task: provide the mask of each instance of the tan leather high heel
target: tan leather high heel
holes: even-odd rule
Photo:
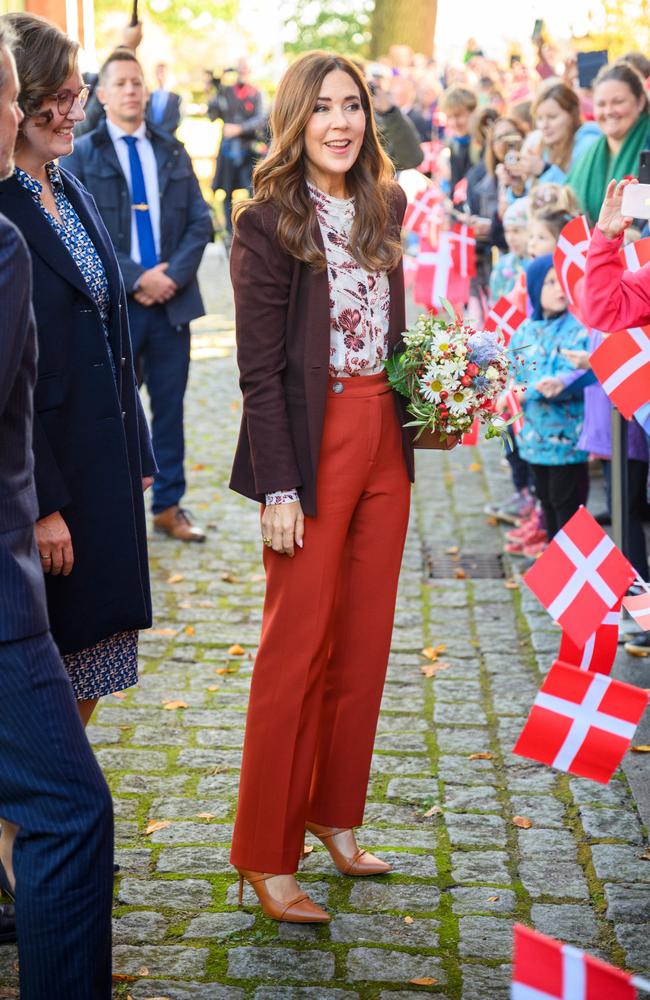
[[[237,869],[239,876],[239,888],[238,901],[239,905],[243,906],[243,891],[244,881],[248,882],[255,892],[264,913],[275,920],[299,923],[325,923],[330,921],[330,915],[324,910],[312,901],[306,893],[302,893],[287,902],[274,899],[265,883],[274,875],[247,870]]]
[[[325,846],[338,870],[344,875],[353,876],[365,876],[385,874],[391,870],[390,864],[377,858],[363,849],[358,849],[353,857],[345,856],[332,840],[337,834],[346,831],[318,825],[314,823],[306,822],[306,829],[317,837]]]

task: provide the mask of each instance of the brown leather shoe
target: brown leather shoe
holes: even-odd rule
[[[155,515],[153,519],[155,531],[167,534],[171,537],[184,542],[204,542],[206,537],[205,532],[200,528],[192,524],[188,512],[178,505],[174,505]]]
[[[238,899],[239,905],[243,906],[243,887],[244,881],[248,882],[256,893],[262,909],[265,914],[275,920],[296,923],[328,923],[331,916],[324,910],[312,901],[306,893],[302,892],[292,899],[285,901],[278,900],[272,896],[266,883],[274,875],[241,869],[237,869],[239,876],[239,886]]]
[[[352,857],[346,856],[334,842],[333,838],[344,830],[322,826],[318,824],[307,822],[306,829],[318,838],[327,849],[335,865],[342,874],[350,876],[369,876],[387,874],[391,869],[390,864],[376,857],[363,849],[358,848]]]

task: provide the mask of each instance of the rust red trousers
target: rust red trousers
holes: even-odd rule
[[[238,867],[277,874],[295,873],[299,864],[306,821],[345,828],[362,824],[375,733],[389,654],[398,580],[409,514],[410,490],[394,398],[383,375],[330,380],[317,480],[317,517],[305,519],[304,547],[293,559],[266,549],[264,555],[267,584],[260,647],[255,661],[247,719],[238,808],[230,860]]]

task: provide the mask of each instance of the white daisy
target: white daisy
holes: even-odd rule
[[[459,385],[449,397],[446,402],[451,415],[456,416],[464,415],[468,410],[472,402],[472,393]]]
[[[451,393],[457,390],[460,384],[458,381],[449,379],[442,376],[440,372],[429,368],[422,378],[419,379],[420,391],[423,398],[429,402],[433,403],[437,403],[441,402],[441,392],[445,391]]]

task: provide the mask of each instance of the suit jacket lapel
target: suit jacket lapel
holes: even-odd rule
[[[106,230],[97,225],[97,219],[91,209],[88,198],[83,195],[75,185],[71,183],[66,176],[62,174],[65,192],[96,249],[103,263],[109,285],[112,302],[118,301],[120,293],[120,275],[115,253]]]

